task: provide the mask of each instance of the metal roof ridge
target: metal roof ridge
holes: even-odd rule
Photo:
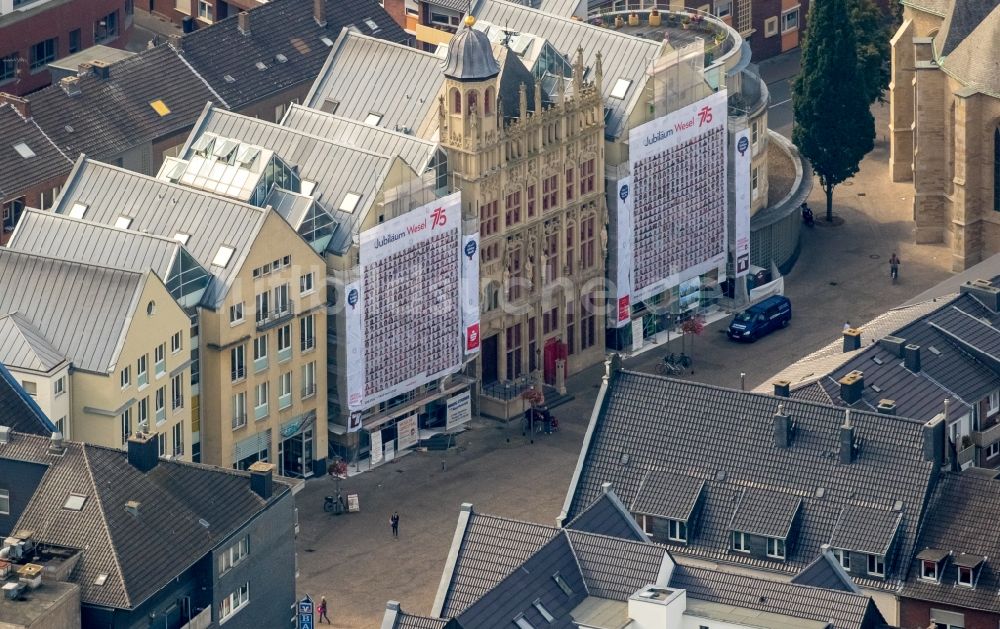
[[[23,251],[6,247],[0,248],[0,259],[5,255],[23,256],[29,258],[37,258],[47,261],[64,265],[76,267],[81,267],[88,270],[126,274],[136,276],[142,276],[146,272],[129,270],[112,266],[100,265],[91,263],[79,262],[49,255]]]
[[[133,229],[118,227],[114,225],[88,220],[84,218],[78,218],[65,214],[47,211],[34,208],[27,208],[18,223],[19,228],[23,223],[24,217],[29,215],[44,220],[64,221],[70,223],[82,224],[93,229],[109,231],[120,233],[125,233],[132,237],[156,240],[164,244],[181,248],[186,248],[181,242],[167,236],[150,232],[137,231]],[[11,247],[18,232],[17,226],[7,245]],[[118,268],[105,265],[94,265],[110,268]]]
[[[171,43],[167,43],[167,46],[174,54],[205,86],[218,100],[223,106],[228,108],[230,106],[226,101],[202,75],[186,60],[181,52],[175,48]]]
[[[438,143],[420,137],[384,127],[368,125],[361,121],[355,119],[326,112],[297,103],[292,105],[287,111],[280,125],[284,127],[284,122],[293,110],[298,110],[303,112],[307,115],[315,115],[324,118],[332,119],[356,127],[383,133],[398,137],[407,141],[424,144],[431,148],[438,148]]]
[[[81,442],[79,444],[86,474],[92,489],[94,498],[97,504],[102,524],[102,531],[106,535],[114,564],[118,574],[118,578],[127,605],[131,608],[132,604],[130,595],[125,583],[124,573],[119,555],[108,525],[107,513],[94,477],[87,448],[92,446]],[[71,447],[71,442],[67,442],[66,447]]]
[[[590,596],[590,591],[585,577],[584,579],[584,574],[577,550],[570,535],[569,536],[570,531],[566,529],[562,529],[562,533],[564,534],[575,564],[579,572],[584,589],[588,597]]]

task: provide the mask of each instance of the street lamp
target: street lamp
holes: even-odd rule
[[[509,412],[510,388],[510,384],[509,380],[504,382],[505,398],[505,422],[507,426],[505,431],[506,433],[506,440],[508,444],[510,442],[509,431],[509,423],[510,421]]]

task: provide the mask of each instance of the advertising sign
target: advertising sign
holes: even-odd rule
[[[461,232],[460,194],[455,193],[360,233],[360,280],[347,286],[348,406],[351,411],[359,411],[412,390],[417,387],[460,370],[465,354],[478,350],[478,238],[464,239]],[[463,281],[462,274],[465,270],[476,273],[473,280]]]
[[[371,463],[373,466],[383,462],[383,445],[381,429],[377,429],[371,433],[370,451]]]
[[[478,353],[480,346],[479,324],[480,322],[479,303],[479,232],[463,237],[462,256],[462,312],[465,347],[465,354]]]
[[[347,498],[348,506],[348,512],[359,512],[360,510],[359,499],[358,494],[348,494]]]
[[[314,629],[314,604],[311,598],[307,595],[297,603],[297,621],[298,629]]]
[[[734,243],[735,277],[743,277],[749,272],[750,260],[750,228],[751,174],[752,148],[750,142],[750,129],[744,129],[735,134],[734,175]]]
[[[612,311],[608,315],[608,319],[615,322],[614,327],[624,327],[631,318],[631,302],[634,235],[631,188],[632,178],[628,176],[619,180],[617,184],[617,242],[616,297]]]
[[[397,423],[397,447],[400,452],[416,445],[419,438],[417,420],[417,415],[413,414],[402,419]]]
[[[451,430],[471,421],[471,394],[468,390],[452,397],[447,401],[446,412],[446,429]]]
[[[727,95],[724,89],[699,101],[631,130],[629,139],[630,167],[632,175],[631,198],[631,222],[633,240],[631,301],[644,300],[711,270],[725,267],[727,256],[727,160],[726,149]]]
[[[644,339],[644,329],[642,316],[632,321],[632,350],[637,351],[642,348]]]
[[[701,277],[695,277],[683,282],[679,286],[679,311],[684,312],[694,310],[699,306],[701,295]]]

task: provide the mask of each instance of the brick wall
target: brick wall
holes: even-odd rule
[[[964,614],[965,629],[997,629],[1000,618],[1000,614],[965,609],[958,607],[905,598],[900,598],[900,620],[899,625],[900,629],[926,629],[930,624],[932,608]]]
[[[20,59],[17,78],[0,82],[0,91],[21,95],[48,86],[52,80],[45,65],[35,70],[31,69],[31,49],[34,44],[53,38],[57,38],[56,59],[70,55],[70,34],[79,28],[79,51],[94,45],[95,23],[113,12],[117,12],[118,36],[113,40],[100,42],[108,46],[123,47],[132,25],[132,17],[125,14],[127,0],[72,0],[41,11],[27,11],[22,19],[14,20],[0,28],[0,59],[16,53]]]

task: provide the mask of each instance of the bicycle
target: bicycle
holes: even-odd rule
[[[682,352],[679,356],[673,353],[665,356],[659,366],[659,372],[664,375],[675,375],[683,373],[685,369],[689,368],[692,363],[690,358]]]

